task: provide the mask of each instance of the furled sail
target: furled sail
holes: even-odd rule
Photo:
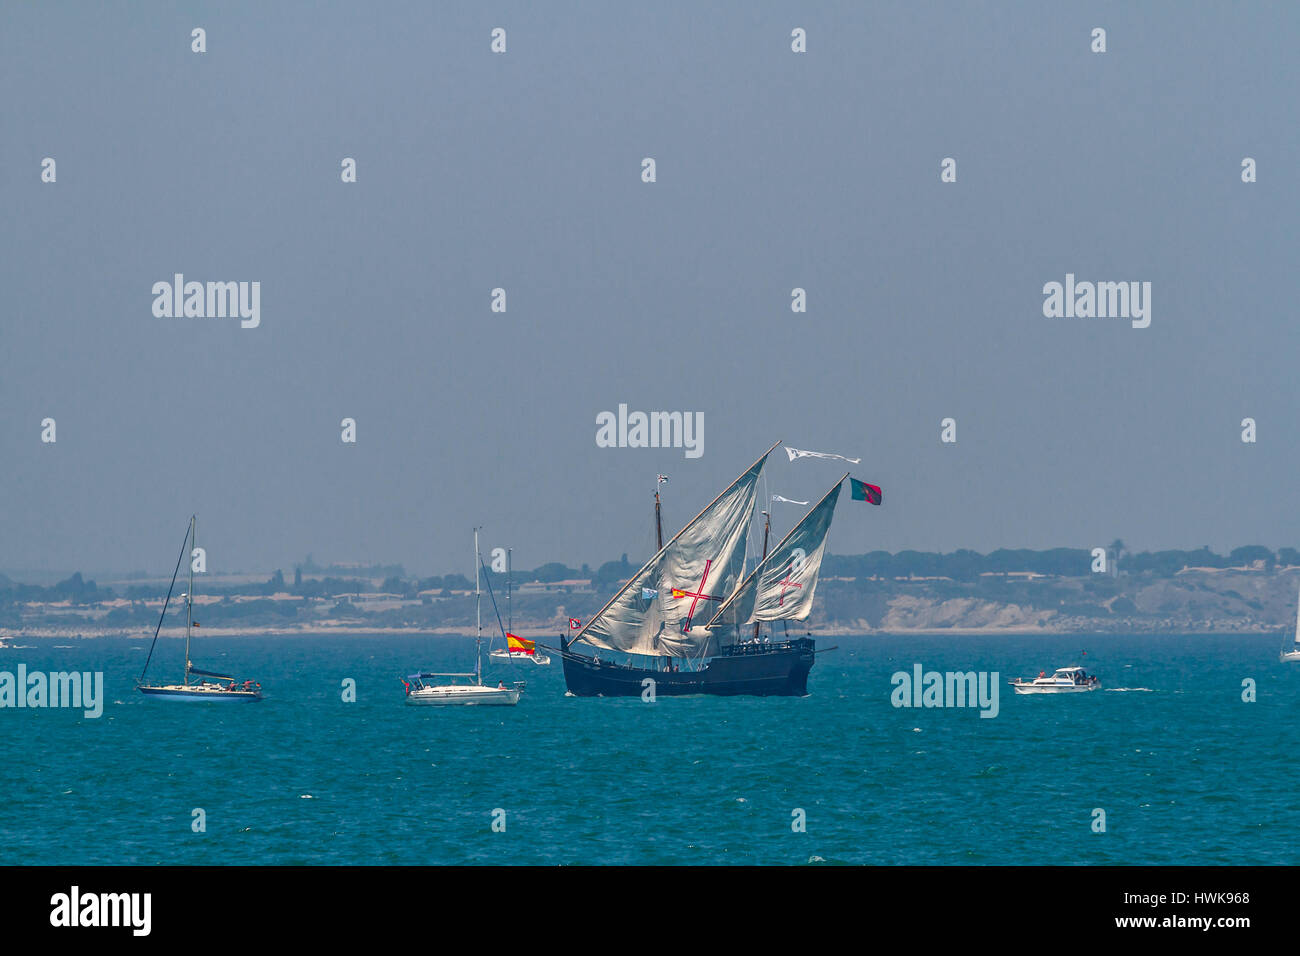
[[[711,653],[715,645],[704,624],[733,592],[743,577],[747,544],[759,478],[770,449],[669,542],[595,615],[575,638],[599,648],[646,655],[682,657]]]
[[[724,602],[709,622],[709,628],[779,620],[803,620],[809,615],[834,511],[843,481],[842,477],[748,576],[728,601]]]

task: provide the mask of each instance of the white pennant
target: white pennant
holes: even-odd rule
[[[799,458],[807,457],[830,460],[839,459],[854,464],[860,464],[861,458],[851,458],[841,455],[796,449],[787,445],[785,449],[791,462]]]
[[[789,499],[779,495],[772,495],[771,500],[774,502],[785,503],[789,503],[803,506],[807,506],[810,502],[806,501],[800,501]]]

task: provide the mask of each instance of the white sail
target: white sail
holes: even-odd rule
[[[842,477],[743,582],[732,597],[721,606],[709,623],[708,627],[716,627],[723,623],[736,625],[779,620],[803,620],[809,615],[834,511],[843,481]]]
[[[1298,598],[1297,619],[1297,625],[1295,639],[1296,650],[1300,650],[1300,598]]]
[[[668,543],[595,615],[575,638],[600,648],[644,655],[682,657],[710,653],[713,649],[711,635],[703,626],[738,585],[743,576],[748,535],[751,524],[759,476],[771,448]]]

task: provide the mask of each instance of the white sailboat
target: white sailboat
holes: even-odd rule
[[[1297,625],[1293,643],[1290,650],[1286,649],[1285,644],[1281,652],[1279,660],[1282,662],[1293,662],[1300,661],[1300,603],[1298,603],[1297,614]]]
[[[510,661],[518,660],[523,661],[528,661],[537,665],[545,666],[550,664],[550,657],[544,653],[538,651],[534,641],[518,637],[512,633],[507,633],[507,647],[492,650],[489,655],[491,659]]]
[[[137,687],[145,695],[155,699],[194,701],[250,702],[262,700],[261,684],[249,680],[238,682],[233,677],[195,668],[190,659],[192,630],[200,625],[193,620],[193,553],[197,518],[192,516],[160,618],[144,669],[137,681]],[[160,685],[143,683],[171,597],[180,565],[188,550],[191,554],[189,589],[185,595],[187,618],[184,677],[180,684]]]
[[[418,672],[410,675],[403,682],[406,688],[406,704],[421,706],[444,706],[467,705],[492,706],[513,706],[517,704],[523,688],[524,682],[514,682],[508,688],[503,681],[494,687],[484,684],[482,678],[481,596],[480,583],[480,568],[481,560],[478,544],[478,528],[475,528],[475,551],[476,573],[475,585],[477,629],[475,671],[471,673]],[[437,678],[473,678],[473,683],[450,683],[428,684],[425,680]]]
[[[506,647],[490,650],[489,658],[500,660],[524,660],[540,666],[550,665],[550,657],[538,651],[534,641],[521,638],[513,633],[513,624],[511,594],[512,588],[511,549],[507,549],[507,596],[508,622],[505,635]]]

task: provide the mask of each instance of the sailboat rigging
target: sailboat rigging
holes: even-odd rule
[[[200,625],[193,620],[193,585],[194,565],[191,559],[188,592],[184,594],[187,616],[184,677],[181,684],[151,685],[144,682],[170,602],[181,562],[188,551],[192,555],[195,547],[196,517],[192,515],[145,664],[141,674],[136,683],[139,690],[149,697],[174,700],[243,701],[257,701],[262,699],[261,684],[250,680],[237,682],[233,677],[193,667],[190,657],[192,631]],[[191,676],[199,676],[200,680],[192,681]]]
[[[764,622],[803,620],[810,613],[831,520],[846,473],[768,554],[764,547],[764,558],[720,608],[708,625],[716,628],[730,613],[733,626],[755,623],[754,643],[758,638],[758,628]]]

